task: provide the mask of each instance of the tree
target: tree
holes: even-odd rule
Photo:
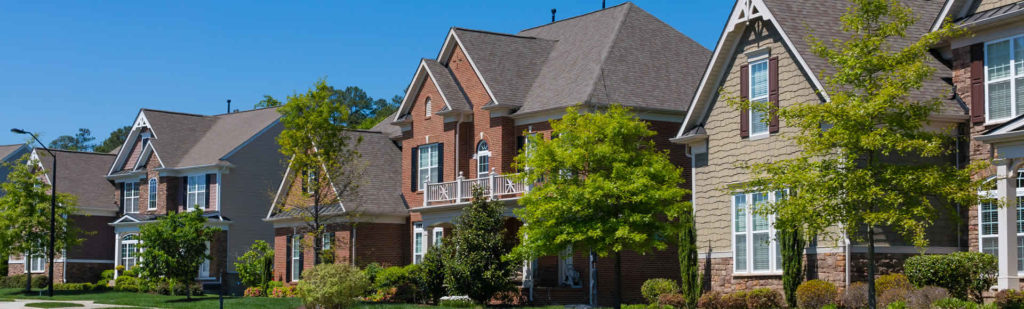
[[[389,101],[382,99],[378,99],[374,101],[374,113],[357,125],[357,129],[370,129],[394,114],[398,109],[403,99],[401,95],[396,95]]]
[[[639,120],[625,107],[613,104],[607,110],[581,114],[577,106],[568,108],[562,119],[551,121],[553,139],[545,140],[539,135],[529,137],[530,148],[515,158],[514,166],[522,171],[517,177],[519,181],[538,185],[522,196],[518,203],[523,206],[515,212],[525,222],[520,231],[521,242],[515,249],[516,257],[526,259],[557,254],[568,247],[590,250],[601,256],[614,255],[615,267],[616,307],[621,304],[621,252],[627,250],[643,253],[666,249],[679,226],[672,221],[691,209],[686,199],[689,191],[683,188],[683,170],[671,162],[666,151],[657,150],[653,139],[655,132],[648,129],[648,124]]]
[[[299,173],[304,189],[302,195],[312,198],[312,205],[278,205],[286,210],[298,210],[308,231],[312,235],[314,240],[322,240],[327,221],[342,215],[356,215],[355,209],[347,208],[344,213],[333,212],[326,206],[338,203],[338,197],[356,195],[361,172],[356,163],[359,155],[355,148],[361,142],[361,138],[354,138],[346,128],[351,111],[344,101],[336,99],[337,93],[321,78],[306,93],[290,95],[286,104],[278,109],[284,129],[277,138],[282,154],[291,158],[290,169]],[[314,252],[320,253],[323,247],[321,241],[313,241]],[[315,264],[320,264],[321,254],[315,254]]]
[[[259,287],[265,293],[267,293],[268,286],[273,277],[274,250],[264,240],[256,240],[251,246],[249,251],[242,255],[235,264],[236,269],[243,284],[250,287]]]
[[[423,259],[412,275],[415,281],[415,285],[421,295],[423,300],[429,300],[430,303],[437,305],[441,297],[445,297],[447,291],[444,283],[446,276],[445,271],[446,259],[452,254],[447,252],[450,247],[442,244],[439,248],[435,248],[428,250]]]
[[[206,226],[207,220],[200,209],[178,213],[173,213],[159,218],[157,222],[140,226],[140,277],[151,278],[165,277],[177,280],[177,282],[191,286],[198,274],[200,265],[211,256],[207,252],[207,245],[218,229]],[[186,297],[191,300],[191,288]]]
[[[260,108],[277,107],[283,105],[280,101],[269,95],[263,95],[263,99],[254,105],[254,108]]]
[[[79,132],[73,136],[67,135],[60,136],[49,143],[49,148],[73,151],[90,151],[93,147],[90,142],[96,139],[91,136],[90,130],[85,128],[79,128]]]
[[[796,295],[796,291],[803,279],[803,267],[802,262],[804,251],[805,241],[798,228],[790,228],[778,231],[779,237],[779,244],[781,252],[783,274],[782,278],[785,297],[790,308],[797,308]]]
[[[448,256],[443,266],[445,270],[445,282],[451,291],[459,295],[466,295],[477,303],[486,304],[495,295],[500,292],[512,291],[514,286],[511,280],[516,270],[516,262],[502,258],[513,249],[504,240],[506,232],[503,215],[504,203],[488,200],[480,187],[473,187],[473,202],[462,211],[461,215],[455,220],[453,233],[443,245]]]
[[[111,132],[107,138],[93,148],[93,152],[108,153],[112,151],[123,145],[128,136],[132,129],[132,126],[123,126]]]
[[[10,171],[5,182],[0,185],[6,194],[0,197],[0,226],[4,227],[0,232],[0,254],[7,256],[14,254],[25,254],[26,268],[31,268],[31,256],[46,254],[45,246],[49,243],[51,199],[50,194],[50,186],[46,181],[45,171],[39,167],[39,161],[30,159],[30,155],[26,154],[18,160],[4,164]],[[70,194],[58,193],[55,221],[55,248],[69,248],[82,242],[79,237],[82,233],[74,224],[70,216],[76,212],[76,197]],[[31,274],[29,272],[26,285],[26,291],[31,289]]]
[[[945,211],[956,217],[952,204],[975,205],[980,181],[972,181],[971,174],[981,169],[981,162],[960,170],[948,161],[954,146],[950,132],[925,129],[929,116],[939,110],[941,99],[917,100],[911,97],[933,73],[934,69],[926,63],[930,47],[961,32],[948,22],[943,28],[923,35],[913,43],[894,45],[891,39],[904,37],[908,28],[917,21],[910,9],[890,0],[853,0],[851,8],[841,17],[841,27],[848,35],[846,40],[832,42],[834,46],[810,36],[814,53],[827,61],[835,71],[825,78],[825,90],[830,99],[824,102],[798,102],[775,110],[770,103],[753,103],[729,99],[730,105],[777,114],[788,125],[796,128],[799,133],[789,136],[803,151],[795,158],[752,164],[751,169],[754,179],[737,189],[794,192],[784,200],[752,209],[757,215],[776,215],[775,227],[780,230],[801,229],[807,238],[835,236],[829,233],[831,228],[838,226],[840,231],[854,240],[867,242],[869,306],[875,309],[875,228],[892,228],[917,246],[926,246],[925,229],[932,225],[939,213]]]
[[[701,294],[701,285],[699,273],[697,245],[696,242],[696,231],[693,210],[683,210],[679,216],[679,226],[680,224],[678,251],[680,266],[681,277],[680,292],[686,300],[688,308],[696,308],[698,299]]]

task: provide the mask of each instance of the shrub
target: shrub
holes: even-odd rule
[[[410,282],[411,278],[411,274],[409,272],[410,268],[398,266],[391,266],[383,269],[376,274],[376,281],[373,282],[374,287],[378,289],[383,289],[395,287]]]
[[[271,281],[269,282],[268,283],[268,290],[274,288],[279,287],[283,287],[284,285],[284,283],[280,281]]]
[[[785,307],[784,297],[780,292],[767,288],[760,288],[748,292],[746,296],[747,300],[746,304],[748,309],[772,309]]]
[[[335,262],[335,255],[333,250],[329,249],[323,249],[319,254],[321,259],[321,263],[326,264],[334,264]]]
[[[850,309],[865,308],[869,305],[867,304],[868,296],[868,287],[866,283],[862,282],[854,282],[844,292],[842,298],[842,304],[845,308]]]
[[[272,298],[286,298],[296,297],[296,291],[294,286],[276,286],[278,287],[273,287],[268,296]]]
[[[413,276],[418,270],[419,264],[413,264],[403,267],[387,267],[377,274],[377,280],[374,284],[375,288],[382,294],[380,298],[382,301],[393,302],[401,302],[405,303],[414,302],[416,290],[415,281]]]
[[[698,308],[713,309],[721,309],[720,305],[720,301],[722,296],[720,292],[714,291],[710,291],[703,294],[698,300],[697,304]]]
[[[832,284],[828,282],[820,280],[812,280],[802,283],[797,289],[797,303],[799,308],[807,308],[816,309],[821,308],[827,305],[834,305],[838,293],[836,287]]]
[[[906,302],[907,307],[913,309],[929,309],[933,303],[945,298],[949,297],[948,291],[944,288],[931,286],[927,286],[917,290],[912,291],[907,297]]]
[[[891,303],[890,303],[885,306],[884,307],[888,309],[906,309],[907,307],[905,302],[903,301],[896,301]],[[881,307],[883,306],[878,306]]]
[[[303,278],[297,286],[297,291],[307,308],[349,308],[355,301],[355,297],[362,295],[369,288],[370,284],[366,277],[357,267],[346,264],[321,264],[303,272]]]
[[[263,296],[263,291],[258,287],[249,287],[244,290],[244,294],[242,294],[246,297],[258,297]]]
[[[369,281],[375,283],[377,274],[384,268],[377,262],[373,262],[368,264],[363,268],[363,272],[366,276]]]
[[[902,274],[896,273],[894,274],[889,274],[878,277],[875,281],[876,293],[880,295],[891,289],[902,289],[908,291],[912,289],[913,287],[907,277]]]
[[[443,297],[438,300],[438,306],[442,307],[463,308],[470,308],[476,306],[476,303],[471,299],[465,296],[452,296],[450,297]]]
[[[196,296],[200,296],[204,295],[204,292],[202,284],[198,283],[194,283],[189,286],[189,288],[191,291],[191,295]]]
[[[59,283],[54,285],[54,290],[67,291],[101,291],[107,289],[106,284],[80,283]]]
[[[139,288],[140,279],[132,276],[120,275],[115,281],[115,285],[114,289],[117,291],[138,292]]]
[[[272,280],[273,274],[273,270],[274,252],[270,245],[261,240],[256,240],[250,247],[249,251],[245,252],[234,264],[242,284],[248,287],[260,287],[262,291],[268,289],[267,283]]]
[[[153,291],[157,294],[164,295],[171,295],[173,291],[172,290],[171,284],[169,281],[165,280],[161,280],[155,284]]]
[[[932,308],[945,309],[995,309],[1000,308],[994,302],[988,304],[980,305],[974,302],[950,297],[938,301],[932,304]]]
[[[747,292],[743,291],[738,291],[733,293],[727,294],[721,298],[720,303],[721,308],[728,309],[746,309],[747,305]]]
[[[641,293],[648,302],[649,304],[653,304],[659,301],[661,295],[675,293],[679,291],[678,286],[674,280],[662,278],[647,279],[642,285],[641,289]]]
[[[993,255],[977,252],[957,252],[952,254],[942,255],[921,255],[908,258],[904,264],[904,270],[910,282],[916,286],[936,286],[946,288],[952,296],[961,299],[971,297],[977,301],[981,301],[981,293],[995,284],[995,278],[997,271],[996,259]]]
[[[515,290],[515,286],[512,279],[517,271],[519,264],[511,260],[503,258],[511,252],[512,245],[505,241],[506,232],[505,219],[503,213],[505,208],[504,203],[487,199],[481,188],[473,188],[473,198],[471,204],[462,209],[461,215],[455,219],[454,234],[446,238],[442,247],[447,247],[445,251],[445,284],[455,294],[468,296],[478,303],[485,304],[498,294]]]
[[[112,270],[106,270],[102,271],[99,280],[96,282],[105,286],[108,285],[111,280],[113,280],[114,274],[114,270],[110,269]]]
[[[183,296],[188,294],[186,293],[189,293],[188,285],[184,283],[175,281],[174,283],[173,281],[171,287],[174,295],[177,296]]]
[[[999,308],[1014,309],[1024,308],[1024,293],[1014,290],[1003,290],[996,293],[994,302]]]
[[[877,302],[878,307],[888,307],[892,304],[899,303],[903,303],[900,308],[905,307],[905,302],[910,291],[909,289],[902,287],[893,287],[887,289],[880,293],[876,291],[877,295],[878,295]]]
[[[442,245],[442,247],[433,249],[427,252],[424,258],[417,268],[413,271],[412,278],[419,294],[423,300],[434,304],[438,304],[440,299],[446,295],[446,288],[444,285],[445,276],[444,259],[444,252],[448,248]]]
[[[668,306],[674,308],[688,308],[687,304],[687,300],[685,296],[681,294],[677,293],[666,293],[658,296],[655,304],[659,306]]]

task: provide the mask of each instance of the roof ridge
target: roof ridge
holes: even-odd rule
[[[272,107],[268,107],[256,108],[248,110],[244,110],[235,112],[216,114],[210,116],[214,117],[227,116],[231,115],[244,113],[248,112],[261,111],[269,109],[275,109],[281,106],[274,106]]]
[[[620,4],[602,9],[593,11],[579,15],[567,18],[542,25],[524,29],[520,30],[520,32],[523,32],[535,29],[544,27],[565,21],[574,19],[593,14],[607,10],[615,9],[622,6],[630,5],[635,6],[631,1],[627,1]]]
[[[0,145],[0,147],[7,147],[14,146],[27,145],[27,143],[20,143],[18,144],[12,144],[4,145]]]
[[[149,108],[140,108],[140,110],[145,111],[149,111],[173,114],[190,116],[203,117],[209,117],[211,116],[192,113],[181,112],[175,111],[162,110]]]
[[[529,36],[497,32],[484,30],[473,29],[458,27],[452,27],[453,30],[459,30],[473,32],[503,36],[518,38],[528,39],[547,40],[549,39],[546,39]],[[552,39],[548,41],[553,41]]]
[[[595,90],[599,82],[603,84],[605,83],[604,69],[607,63],[607,58],[619,37],[626,20],[631,11],[628,6],[623,14],[622,18],[619,19],[615,29],[614,35],[610,38],[610,42],[602,52],[599,62],[597,73],[598,77],[594,79],[593,85],[589,88],[589,92],[586,97],[589,102],[593,102],[594,98]],[[610,95],[606,91],[605,95],[607,100],[610,101]],[[626,2],[619,5],[631,4],[631,2]],[[636,7],[635,5],[631,5],[631,7]],[[585,104],[588,102],[582,102]]]
[[[69,150],[61,149],[48,149],[51,151],[63,152],[68,153],[89,154],[90,155],[98,155],[113,156],[117,154],[104,153],[100,152],[84,151]],[[34,147],[33,150],[46,150],[46,149],[39,147]]]

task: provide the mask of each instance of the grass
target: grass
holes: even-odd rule
[[[219,300],[217,295],[193,296],[192,300],[188,300],[183,296],[172,296],[141,293],[109,291],[55,291],[54,298],[40,296],[35,291],[30,295],[23,294],[23,289],[0,289],[0,299],[33,299],[63,301],[73,300],[78,301],[93,301],[98,304],[168,308],[202,309],[209,308],[219,308]],[[224,296],[224,304],[225,308],[253,308],[257,309],[268,308],[298,308],[302,302],[295,298],[258,298],[234,297]]]
[[[63,302],[37,302],[35,303],[28,303],[25,305],[26,307],[41,308],[58,308],[79,307],[84,307],[84,305],[75,303]]]

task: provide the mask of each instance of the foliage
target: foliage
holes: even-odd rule
[[[905,307],[905,302],[907,298],[912,291],[910,288],[903,286],[896,286],[884,290],[878,291],[878,295],[877,303],[878,307],[888,307],[892,304],[897,303],[902,303]]]
[[[330,264],[336,263],[335,262],[335,254],[334,250],[326,249],[322,249],[319,253],[321,263]]]
[[[681,281],[679,287],[679,292],[685,299],[689,307],[696,307],[702,288],[701,284],[698,263],[699,264],[696,240],[696,229],[693,211],[684,211],[679,214],[679,226],[680,224],[679,237],[678,252],[680,267],[680,275]]]
[[[899,300],[900,301],[896,301],[885,303],[879,303],[879,307],[884,307],[888,309],[907,309],[907,305],[906,305],[905,301]]]
[[[1024,308],[1024,293],[1016,290],[1002,290],[996,293],[994,302],[999,308],[1004,309],[1015,309]]]
[[[782,277],[783,289],[786,301],[789,307],[796,307],[796,290],[803,279],[803,261],[805,241],[800,232],[800,228],[791,226],[786,229],[779,231],[779,244],[781,252],[783,275]]]
[[[863,308],[868,306],[867,302],[868,294],[867,284],[863,282],[854,282],[847,288],[843,292],[841,304],[846,308],[852,309]]]
[[[995,309],[999,307],[993,302],[988,304],[980,305],[977,303],[952,297],[950,297],[938,301],[932,304],[932,308],[945,309]]]
[[[467,297],[462,297],[457,296],[453,297],[445,297],[441,299],[437,302],[439,307],[460,308],[470,308],[475,307],[477,303],[471,299]]]
[[[799,286],[796,292],[797,302],[799,308],[805,308],[816,309],[821,308],[827,305],[834,305],[838,294],[836,287],[833,284],[826,281],[818,280],[811,280],[803,283]]]
[[[376,278],[373,284],[375,288],[381,289],[394,287],[412,282],[412,276],[411,272],[414,268],[413,267],[394,266],[383,269],[377,273]]]
[[[907,296],[906,303],[908,308],[917,309],[927,309],[931,308],[932,304],[938,301],[950,297],[948,292],[945,288],[931,286],[927,286],[910,292]]]
[[[978,301],[981,301],[981,293],[996,283],[997,266],[995,256],[978,252],[957,252],[944,255],[918,255],[907,259],[904,264],[904,271],[910,282],[917,286],[936,286],[946,288],[953,297],[965,299],[969,296]]]
[[[63,308],[80,307],[84,307],[84,305],[78,303],[62,302],[35,302],[33,303],[29,303],[25,304],[25,307],[36,308]]]
[[[406,303],[415,301],[416,283],[415,276],[419,268],[419,264],[411,264],[403,267],[396,266],[385,268],[379,272],[373,285],[379,295],[378,299],[382,301],[393,302],[401,302]]]
[[[719,304],[722,294],[717,291],[710,291],[701,295],[701,296],[698,300],[697,307],[707,309],[720,309]]]
[[[273,274],[274,252],[273,248],[263,240],[256,240],[247,252],[242,255],[234,265],[243,284],[248,287],[259,287],[262,292],[268,290],[268,283],[272,280]]]
[[[264,290],[259,287],[255,286],[253,286],[245,289],[243,295],[246,297],[259,297],[264,296]]]
[[[27,283],[27,276],[24,274],[18,274],[20,275],[4,276],[0,276],[0,288],[19,288],[24,289]],[[46,287],[48,277],[45,275],[33,275],[32,287],[37,288],[41,288]]]
[[[671,292],[658,295],[652,303],[661,306],[669,306],[673,308],[689,308],[688,301],[684,295],[677,293]]]
[[[111,269],[107,270],[105,270],[101,272],[99,280],[98,279],[97,284],[107,285],[110,281],[114,279],[114,274],[115,270]]]
[[[785,307],[785,302],[781,293],[775,290],[767,288],[758,288],[747,293],[747,308],[752,309],[772,309]]]
[[[96,139],[91,136],[90,130],[85,128],[79,128],[77,133],[73,136],[67,135],[60,136],[49,143],[48,147],[52,149],[56,149],[74,151],[90,151],[94,146],[90,142]]]
[[[118,128],[111,132],[108,137],[99,144],[94,146],[93,149],[94,152],[103,153],[108,153],[122,146],[126,140],[131,131],[132,126],[125,126]]]
[[[384,268],[377,262],[371,262],[364,267],[363,270],[364,273],[370,282],[375,283],[377,274]]]
[[[737,291],[722,296],[720,300],[720,307],[726,309],[746,309],[747,305],[747,291]]]
[[[277,287],[273,287],[267,297],[276,298],[289,298],[297,296],[296,287],[294,286],[281,286]]]
[[[193,282],[201,264],[211,257],[207,253],[207,243],[219,229],[206,226],[206,219],[200,210],[170,214],[159,218],[157,222],[140,226],[140,261],[138,268],[142,277],[149,278],[166,277],[187,284]],[[189,293],[187,297],[192,298]]]
[[[54,290],[69,291],[101,291],[109,289],[104,282],[104,284],[86,283],[59,283],[54,285]]]
[[[647,299],[649,304],[657,303],[660,295],[675,293],[679,292],[679,287],[674,280],[662,278],[652,278],[654,279],[649,279],[644,282],[641,287],[641,293],[645,299]]]
[[[184,309],[219,308],[219,295],[208,295],[194,297],[192,301],[184,301],[182,296],[167,296],[156,294],[148,294],[128,292],[108,291],[79,292],[75,291],[55,291],[55,296],[51,298],[37,293],[25,294],[19,289],[0,289],[0,299],[26,299],[64,301],[91,301],[111,307],[152,308],[179,308]],[[235,297],[224,295],[224,308],[262,309],[297,308],[303,304],[297,299],[279,299]]]
[[[280,101],[273,97],[265,94],[261,100],[257,102],[254,106],[254,108],[262,108],[277,107],[282,105],[281,101]]]
[[[0,192],[5,192],[0,198],[0,233],[0,256],[19,255],[30,255],[48,254],[44,244],[49,244],[51,207],[50,185],[43,179],[49,179],[42,168],[38,168],[40,161],[32,160],[30,154],[25,154],[21,158],[3,164],[9,171],[6,182],[0,183]],[[55,248],[66,248],[78,245],[83,240],[78,236],[84,234],[73,222],[72,215],[76,213],[77,198],[71,194],[57,193],[56,201],[58,206],[54,215],[55,237]],[[26,277],[26,284],[30,283],[32,277]]]
[[[442,246],[447,246],[445,268],[445,283],[455,295],[466,295],[480,304],[485,304],[498,293],[514,290],[514,285],[511,279],[516,271],[516,263],[508,259],[502,259],[513,249],[504,240],[506,230],[503,214],[504,206],[502,202],[489,200],[485,197],[481,188],[474,186],[472,203],[463,209],[461,214],[454,222],[454,232]]]
[[[362,295],[370,286],[370,282],[358,267],[347,264],[319,264],[310,269],[303,272],[303,279],[297,284],[297,291],[307,308],[349,308],[355,303],[355,298]]]
[[[445,256],[451,254],[446,252],[449,247],[442,244],[440,247],[431,248],[425,255],[422,261],[412,274],[416,286],[421,298],[428,301],[433,304],[439,304],[439,300],[448,293],[444,284],[445,278]]]
[[[137,277],[124,275],[120,275],[115,280],[115,284],[114,289],[117,291],[138,292],[141,280]]]

